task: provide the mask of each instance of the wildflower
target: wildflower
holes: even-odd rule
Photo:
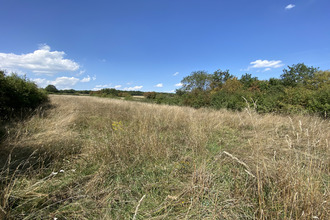
[[[112,129],[116,131],[119,130],[123,130],[122,127],[122,123],[120,120],[119,122],[115,121],[112,123]]]

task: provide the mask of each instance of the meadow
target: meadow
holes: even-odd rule
[[[23,122],[12,122],[2,128],[5,135],[0,146],[0,219],[258,219],[329,219],[329,183],[330,179],[329,140],[329,120],[314,116],[298,115],[258,114],[252,109],[247,108],[239,112],[201,108],[197,109],[188,107],[172,106],[84,96],[64,96],[50,95],[50,103],[36,110],[35,114]]]

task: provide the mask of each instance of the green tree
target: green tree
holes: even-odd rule
[[[254,83],[259,80],[258,79],[257,77],[252,77],[252,74],[244,73],[246,74],[242,75],[239,81],[242,83],[244,88],[247,89],[251,87],[251,86],[256,84]]]
[[[294,87],[298,85],[307,85],[308,81],[312,79],[314,76],[315,72],[319,71],[318,70],[318,68],[310,67],[307,66],[303,63],[298,63],[298,64],[290,66],[288,66],[288,69],[284,69],[283,72],[283,74],[281,76],[282,81],[285,86],[290,86]]]
[[[212,81],[212,75],[207,73],[206,71],[197,71],[193,72],[188,76],[182,79],[184,80],[181,81],[182,85],[182,90],[185,91],[191,91],[195,90],[206,91],[210,89],[210,85]]]
[[[319,71],[315,73],[313,78],[310,81],[309,79],[308,88],[313,89],[319,89],[328,86],[329,88],[330,84],[330,71]]]
[[[220,89],[223,85],[224,84],[225,84],[228,79],[232,79],[233,77],[234,76],[229,73],[229,70],[223,71],[221,69],[217,69],[219,70],[215,71],[211,77],[211,82],[210,86],[212,90],[216,89]]]
[[[49,93],[55,93],[59,92],[57,88],[53,85],[49,85],[44,89]]]

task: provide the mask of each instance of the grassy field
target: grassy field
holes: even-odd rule
[[[36,115],[23,122],[3,128],[6,135],[0,146],[0,219],[185,219],[329,219],[329,175],[330,171],[329,148],[329,121],[315,117],[299,116],[259,115],[248,109],[242,112],[233,112],[160,105],[80,96],[51,96],[51,107],[40,109]]]

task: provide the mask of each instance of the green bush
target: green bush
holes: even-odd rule
[[[221,90],[222,91],[216,92],[216,93],[212,95],[211,102],[211,106],[216,109],[227,108],[227,109],[236,110],[241,110],[247,106],[246,101],[243,99],[246,98],[242,92],[239,92],[233,93]]]
[[[0,119],[5,120],[9,119],[13,117],[17,116],[18,113],[22,114],[27,112],[28,110],[32,110],[36,108],[41,104],[48,101],[47,94],[42,90],[38,88],[36,84],[30,81],[25,78],[22,78],[15,74],[12,74],[8,76],[5,75],[4,71],[0,71]]]

